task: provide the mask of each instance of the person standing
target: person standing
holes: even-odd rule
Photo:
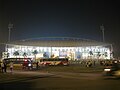
[[[6,61],[2,62],[4,63],[4,71],[6,74],[7,70],[6,72],[7,68],[7,64]]]
[[[13,70],[13,62],[14,61],[10,62],[10,71],[12,74]]]
[[[36,69],[38,69],[39,65],[38,66],[39,62],[37,60],[36,65]]]
[[[2,74],[4,71],[4,64],[5,63],[1,62],[1,70]]]

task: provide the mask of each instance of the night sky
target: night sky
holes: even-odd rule
[[[7,42],[8,38],[8,23],[10,22],[15,25],[11,31],[11,39],[12,41],[17,40],[30,38],[47,37],[76,37],[90,39],[96,40],[98,41],[102,41],[102,32],[100,29],[100,25],[104,24],[105,32],[105,42],[111,43],[114,45],[114,49],[117,54],[120,50],[119,46],[120,44],[120,34],[119,36],[120,28],[120,18],[119,1],[115,0],[0,0],[0,43],[5,42]]]

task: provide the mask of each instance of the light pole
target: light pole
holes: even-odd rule
[[[7,40],[8,44],[10,42],[11,34],[11,29],[13,28],[13,24],[9,23],[8,26],[9,33],[8,34],[8,42]],[[8,45],[6,43],[5,50],[7,53],[8,51]]]
[[[8,42],[10,42],[11,36],[11,29],[13,28],[13,24],[9,23],[8,26],[9,34],[8,38]]]
[[[114,53],[113,52],[113,48],[112,44],[110,45],[111,47],[110,53],[111,51],[110,55],[110,59],[113,59]]]
[[[103,24],[100,26],[100,28],[102,31],[103,42],[105,42],[104,29],[105,31]]]

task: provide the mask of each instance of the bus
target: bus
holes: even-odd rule
[[[31,58],[7,58],[3,60],[5,61],[7,61],[5,62],[9,64],[11,61],[15,63],[13,64],[21,64],[25,62],[31,62]]]
[[[47,66],[45,65],[49,66],[47,65],[51,66],[49,65],[55,65],[53,66],[58,65],[64,65],[65,66],[69,65],[68,58],[48,58],[44,59],[40,59],[40,61],[39,65],[42,65]]]
[[[13,63],[15,67],[18,66],[16,67],[21,67],[21,66],[25,68],[27,67],[31,67],[32,69],[32,63],[33,63],[31,59],[32,58],[7,58],[3,60],[7,63],[8,67],[10,63],[10,62],[14,62]]]

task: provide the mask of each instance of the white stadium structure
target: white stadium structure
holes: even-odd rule
[[[65,37],[40,37],[42,38],[28,39],[22,40],[11,42],[6,44],[6,51],[9,53],[8,58],[17,58],[15,57],[24,58],[22,57],[34,58],[34,57],[36,53],[36,58],[68,58],[70,60],[90,59],[109,59],[113,58],[113,56],[111,52],[113,51],[112,49],[112,45],[108,43],[99,42],[94,40],[84,39],[79,38]],[[17,53],[17,54],[14,53],[18,52]]]

